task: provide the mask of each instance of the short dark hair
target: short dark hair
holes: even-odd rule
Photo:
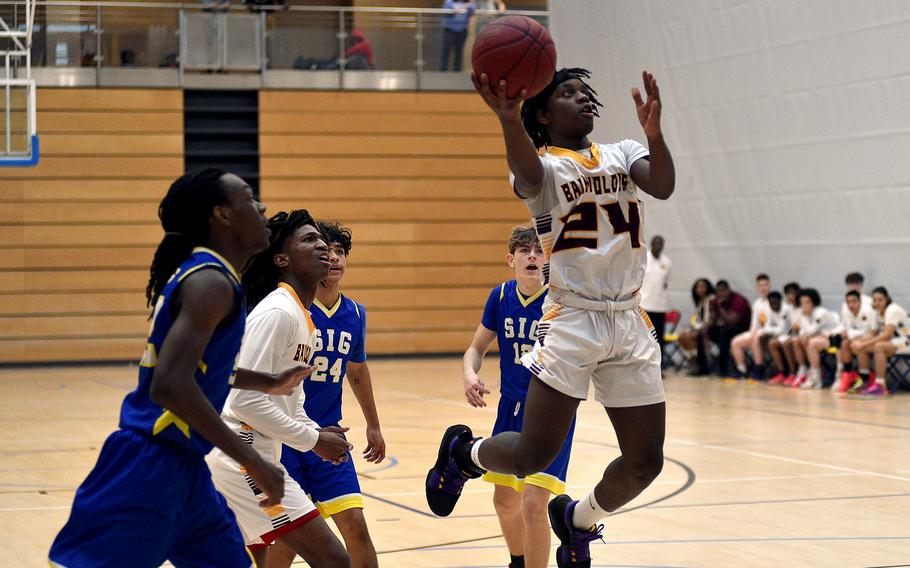
[[[508,243],[509,254],[514,254],[517,249],[523,246],[542,248],[539,242],[538,236],[534,228],[521,225],[512,228]]]
[[[797,298],[800,302],[802,297],[808,297],[814,306],[818,306],[821,305],[821,300],[819,292],[813,288],[804,288],[799,291]]]
[[[845,294],[845,298],[850,297],[852,296],[857,298],[858,300],[862,298],[859,292],[854,290],[850,290]]]
[[[798,294],[799,290],[801,289],[799,284],[795,282],[790,282],[785,284],[783,288],[784,294],[795,293],[793,294]]]
[[[762,281],[760,280],[770,281],[770,277],[768,274],[764,273],[759,273],[756,277],[756,281]]]
[[[717,288],[724,287],[730,289],[730,286],[728,281],[724,279],[718,280],[716,286]]]
[[[782,301],[782,294],[779,292],[775,290],[776,291],[771,291],[768,295],[768,299],[769,303],[772,300]]]
[[[845,284],[864,284],[864,276],[859,272],[851,272],[846,275],[845,280]]]
[[[317,227],[327,245],[331,245],[336,243],[341,245],[344,251],[345,257],[349,254],[352,247],[352,232],[337,221],[319,221]]]

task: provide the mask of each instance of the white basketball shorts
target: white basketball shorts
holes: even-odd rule
[[[268,461],[283,470],[285,482],[285,492],[280,504],[266,508],[260,507],[259,502],[265,495],[237,462],[216,448],[206,458],[215,487],[225,498],[230,508],[234,513],[247,545],[253,548],[267,546],[285,534],[319,516],[318,510],[297,482],[293,480],[275,456],[274,441],[245,425],[239,435],[246,442],[251,444]]]
[[[544,314],[538,328],[538,337],[533,350],[521,358],[522,364],[549,386],[570,397],[586,400],[590,384],[593,382],[596,400],[608,408],[644,406],[664,402],[665,398],[660,366],[661,357],[653,326],[648,317],[638,306],[637,300],[613,304],[607,309],[590,309],[578,306],[588,303],[595,307],[595,303],[571,298],[572,306],[566,304],[571,300],[552,293],[542,306]]]

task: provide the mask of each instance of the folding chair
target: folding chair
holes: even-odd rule
[[[889,361],[886,377],[889,376],[897,380],[887,381],[889,388],[890,393],[896,392],[901,385],[910,390],[910,355],[894,355]]]

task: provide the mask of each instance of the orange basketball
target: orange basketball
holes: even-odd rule
[[[512,15],[495,19],[483,28],[477,36],[472,52],[472,67],[478,78],[483,72],[489,76],[491,88],[495,88],[499,81],[504,79],[507,83],[507,97],[512,98],[518,97],[522,89],[527,89],[526,98],[534,96],[547,86],[555,74],[557,57],[555,45],[548,31],[537,21],[525,16]]]

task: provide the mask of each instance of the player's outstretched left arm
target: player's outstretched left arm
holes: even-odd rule
[[[643,71],[642,76],[647,100],[643,100],[640,90],[632,87],[632,97],[635,103],[638,117],[647,139],[650,154],[649,159],[640,159],[633,164],[630,173],[634,182],[648,194],[659,199],[668,199],[675,190],[675,169],[671,155],[664,139],[660,124],[661,108],[660,94],[656,79],[648,71]]]
[[[367,424],[366,434],[367,445],[363,451],[364,459],[369,462],[378,463],[382,462],[386,454],[386,445],[380,429],[380,425],[374,397],[370,372],[366,362],[356,362],[350,361],[347,366],[348,382],[360,406]]]

